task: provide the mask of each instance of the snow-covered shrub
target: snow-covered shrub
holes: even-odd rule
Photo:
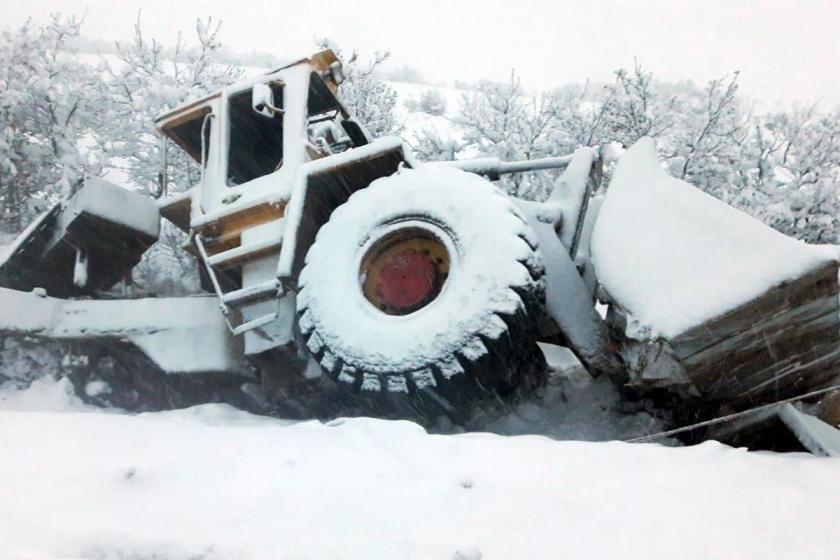
[[[840,110],[836,109],[830,113],[822,113],[812,106],[787,112],[775,113],[753,120],[751,141],[745,145],[744,158],[750,165],[745,166],[749,172],[743,174],[742,189],[751,196],[735,196],[733,202],[736,206],[756,209],[758,217],[783,232],[816,243],[840,243]]]
[[[786,234],[811,242],[840,243],[840,114],[822,112],[813,107],[755,116],[750,107],[737,93],[738,73],[710,81],[703,89],[687,81],[675,84],[659,83],[638,65],[631,71],[618,70],[615,82],[602,88],[567,86],[552,93],[550,101],[543,105],[550,114],[544,129],[550,146],[545,152],[567,153],[582,145],[599,145],[615,139],[628,146],[644,135],[657,138],[660,158],[667,164],[670,173],[749,213]],[[521,99],[508,87],[508,95],[496,95],[498,110],[483,113],[493,117],[479,128],[480,119],[473,118],[465,130],[473,132],[469,137],[480,153],[499,156],[527,153],[528,142],[516,141],[515,125],[526,121],[520,108]],[[500,137],[508,143],[508,150],[498,150]],[[465,104],[464,112],[469,116],[471,109]]]
[[[551,92],[551,103],[549,108],[552,117],[551,140],[558,148],[560,152],[570,153],[578,147],[597,146],[613,140],[608,132],[607,115],[609,94],[603,86],[594,86],[588,82],[583,85],[571,84],[557,89]]]
[[[467,147],[484,155],[498,157],[503,160],[516,160],[531,159],[558,154],[559,147],[551,142],[551,131],[555,121],[552,111],[552,95],[529,96],[524,94],[518,77],[512,72],[509,80],[503,83],[481,82],[474,92],[463,96],[459,113],[454,120],[463,130]],[[503,178],[501,185],[509,193],[528,199],[544,199],[549,193],[556,173],[548,172],[535,174],[520,174]]]
[[[417,109],[432,116],[443,116],[446,112],[446,101],[439,91],[435,89],[430,89],[421,94]]]
[[[137,189],[147,191],[156,183],[161,161],[160,144],[154,122],[159,115],[190,100],[195,99],[234,82],[242,77],[243,70],[220,62],[221,44],[219,39],[220,23],[198,19],[196,23],[196,43],[192,45],[184,44],[180,39],[173,49],[166,49],[155,39],[144,36],[138,16],[132,40],[116,43],[117,64],[110,64],[103,58],[99,70],[105,79],[99,82],[96,118],[95,139],[108,160],[111,168],[120,169]],[[186,190],[199,179],[198,167],[184,152],[170,143],[168,155],[170,167],[169,185],[177,191]]]
[[[457,159],[458,155],[464,147],[464,143],[450,136],[442,137],[438,131],[432,128],[427,128],[416,134],[413,142],[412,147],[416,156],[423,161],[444,161]]]
[[[676,98],[656,86],[651,73],[645,72],[637,62],[632,72],[622,69],[615,71],[616,80],[606,87],[606,98],[604,102],[606,126],[613,140],[621,142],[626,146],[630,146],[643,136],[659,137],[672,128],[675,115]]]

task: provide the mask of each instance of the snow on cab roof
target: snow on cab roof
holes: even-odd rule
[[[233,92],[240,91],[267,76],[277,73],[297,65],[305,63],[311,64],[321,70],[326,70],[331,63],[339,59],[331,49],[325,49],[310,56],[294,59],[262,73],[240,81],[197,99],[192,100],[159,115],[155,120],[155,124],[159,128],[167,121],[174,117],[200,106],[225,92]]]

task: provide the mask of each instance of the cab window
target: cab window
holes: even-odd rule
[[[228,186],[236,186],[273,172],[282,166],[283,158],[283,116],[280,111],[271,118],[256,112],[252,106],[250,89],[230,96],[229,101],[229,137],[227,182]],[[282,110],[283,93],[281,84],[271,84],[275,101]]]
[[[313,72],[310,77],[310,82],[308,98],[308,116],[306,149],[310,159],[316,159],[344,151],[350,148],[365,144],[366,140],[355,123],[347,119],[347,115],[335,96],[318,74]]]
[[[186,189],[197,183],[200,177],[200,170],[199,165],[204,158],[205,167],[210,145],[211,131],[213,120],[204,118],[212,112],[209,107],[205,107],[183,118],[179,118],[165,126],[162,130],[165,135],[184,151],[168,148],[167,159],[169,163],[166,170],[168,175],[167,182],[173,182],[179,189]]]

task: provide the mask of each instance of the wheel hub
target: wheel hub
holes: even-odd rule
[[[430,232],[420,228],[405,228],[391,233],[379,240],[369,249],[362,262],[362,287],[365,298],[386,314],[393,315],[404,315],[415,311],[427,305],[437,297],[448,275],[450,259],[446,248],[440,240]]]

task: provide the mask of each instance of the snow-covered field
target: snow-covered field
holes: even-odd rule
[[[66,383],[39,382],[24,392],[6,394],[0,401],[0,558],[129,559],[390,559],[725,558],[836,558],[840,549],[840,461],[797,454],[751,453],[710,442],[696,447],[672,448],[651,444],[560,442],[537,436],[507,437],[488,434],[430,435],[416,424],[367,419],[293,423],[250,415],[222,405],[207,405],[185,410],[134,416],[90,410],[65,393]]]

